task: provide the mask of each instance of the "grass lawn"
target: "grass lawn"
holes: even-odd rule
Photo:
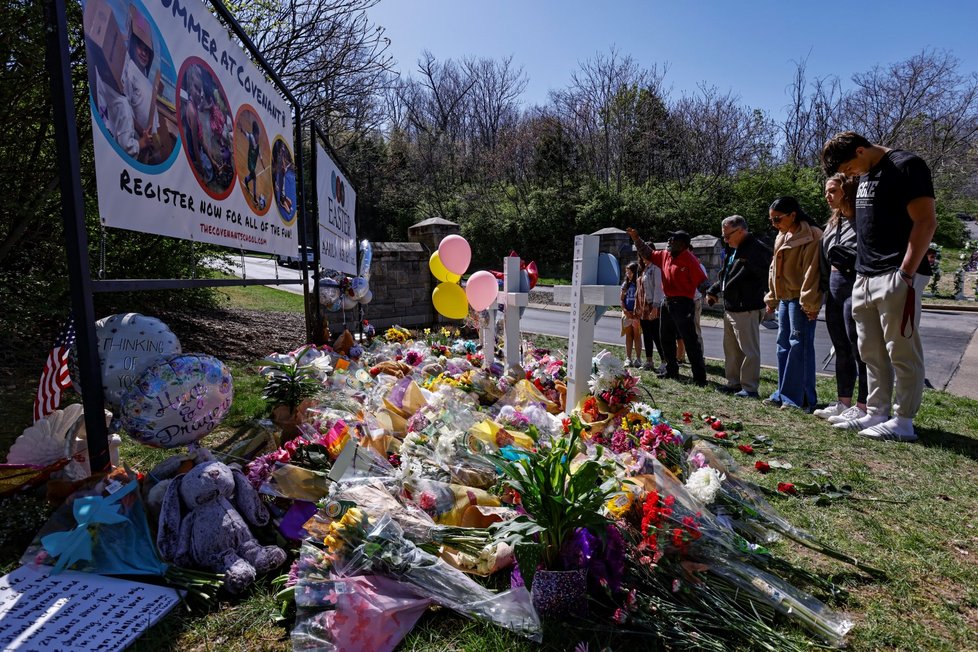
[[[745,477],[773,490],[779,482],[830,482],[851,487],[854,497],[822,506],[805,499],[784,496],[772,499],[772,504],[795,525],[807,529],[831,545],[888,572],[888,580],[875,581],[839,563],[816,556],[790,543],[775,544],[776,551],[799,565],[819,571],[849,591],[848,599],[828,600],[833,608],[847,612],[856,624],[849,638],[851,650],[978,650],[978,402],[927,389],[917,423],[920,442],[912,444],[876,443],[832,428],[814,417],[781,410],[643,373],[643,385],[674,426],[708,434],[698,417],[702,412],[742,421],[746,427],[738,443],[750,443],[756,436],[770,437],[770,445],[755,445],[754,456],[731,450]],[[246,596],[215,606],[208,614],[176,611],[135,643],[132,650],[291,650],[287,629],[273,622],[274,591],[265,577]],[[406,650],[520,651],[540,648],[495,627],[463,619],[444,609],[430,609],[399,649]],[[234,365],[235,397],[231,415],[203,443],[216,448],[252,436],[255,420],[266,416],[255,365]],[[39,497],[27,496],[0,501],[0,516],[6,525],[0,539],[0,563],[5,572],[14,567],[25,545],[44,520],[47,510]],[[572,649],[578,641],[587,641],[591,649],[655,648],[655,640],[626,638],[622,633],[584,623],[549,625],[545,634],[546,649]],[[122,456],[129,465],[146,472],[167,452],[144,448],[125,440]],[[269,309],[264,293],[287,294],[273,289],[249,287],[226,290],[233,305]],[[11,404],[31,400],[30,380],[5,383],[4,395],[18,400],[0,402],[0,418],[13,415]],[[785,461],[793,466],[761,475],[752,468],[756,459]],[[824,402],[835,396],[834,379],[820,376],[817,391]],[[286,309],[302,311],[301,296],[275,297]],[[707,365],[711,381],[722,381],[722,363],[715,361]],[[566,347],[564,339],[536,337],[537,346]],[[762,390],[770,391],[776,381],[772,371],[762,372]],[[687,410],[698,416],[690,426],[683,425],[681,414]],[[14,434],[6,426],[0,433],[8,446]]]

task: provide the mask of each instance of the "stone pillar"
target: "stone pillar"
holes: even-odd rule
[[[460,235],[460,225],[439,217],[432,217],[415,224],[408,229],[408,241],[421,245],[425,252],[423,270],[424,282],[427,288],[426,296],[421,299],[421,303],[417,306],[419,310],[423,306],[428,316],[427,323],[432,325],[439,324],[457,323],[457,320],[451,320],[442,316],[435,310],[431,301],[431,295],[438,282],[430,272],[427,264],[431,254],[436,252],[441,241],[446,236],[455,234]]]
[[[690,248],[704,266],[711,284],[717,280],[723,264],[723,245],[720,239],[711,235],[699,235],[691,239]]]
[[[598,253],[609,253],[616,257],[623,276],[625,266],[630,262],[637,260],[637,254],[634,246],[626,231],[613,227],[607,227],[590,234],[599,238]]]

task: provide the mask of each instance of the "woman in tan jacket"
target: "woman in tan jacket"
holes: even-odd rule
[[[783,408],[799,408],[811,412],[816,405],[814,336],[817,317],[821,308],[823,297],[820,287],[820,241],[822,233],[793,197],[779,197],[770,205],[769,216],[772,224],[778,231],[768,278],[768,291],[765,300],[769,314],[777,310],[779,329],[777,344],[778,372],[778,387],[765,402]]]

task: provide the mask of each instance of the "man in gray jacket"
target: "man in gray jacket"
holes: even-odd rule
[[[747,398],[758,398],[760,370],[760,343],[759,328],[765,312],[764,294],[767,288],[767,277],[772,255],[771,250],[749,233],[746,221],[740,214],[724,218],[721,224],[722,235],[727,247],[727,256],[717,281],[707,291],[707,304],[713,306],[722,294],[724,305],[724,347],[726,385],[717,387],[717,391]]]

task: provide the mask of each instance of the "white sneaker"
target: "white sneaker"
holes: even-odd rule
[[[846,421],[856,420],[866,416],[866,412],[861,409],[857,405],[853,405],[838,415],[834,416],[830,416],[826,419],[830,424],[834,424]]]
[[[885,415],[867,415],[859,418],[835,423],[833,426],[835,428],[861,431],[883,423],[887,421],[889,417]]]
[[[623,363],[623,367],[631,367],[632,365],[632,361],[626,358]]]
[[[858,434],[864,437],[877,440],[907,442],[912,442],[918,439],[913,426],[912,419],[901,417],[894,417],[880,424],[860,430]]]
[[[827,419],[831,417],[840,415],[850,407],[840,402],[835,402],[822,409],[818,409],[813,412],[814,416],[824,419]]]

